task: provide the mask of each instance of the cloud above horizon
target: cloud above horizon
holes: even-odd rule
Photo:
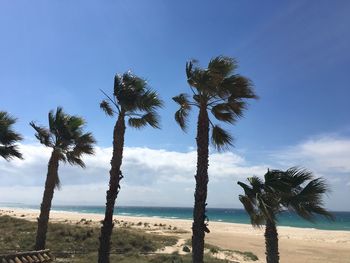
[[[209,168],[210,180],[208,202],[210,206],[241,207],[236,197],[241,191],[235,182],[239,180],[245,180],[246,177],[254,175],[262,176],[268,168],[278,168],[283,169],[296,165],[308,168],[318,176],[324,176],[329,182],[333,191],[327,203],[331,207],[350,210],[350,207],[341,207],[339,198],[349,197],[350,165],[350,139],[325,136],[311,139],[296,145],[274,152],[267,156],[262,155],[260,163],[250,163],[243,155],[230,152],[219,153],[211,151]],[[125,177],[122,181],[122,189],[117,202],[126,205],[154,205],[191,206],[193,202],[194,180],[196,165],[196,152],[192,150],[185,152],[170,151],[163,149],[152,149],[144,147],[125,147],[122,170]],[[20,146],[25,159],[8,162],[0,159],[0,202],[40,203],[47,169],[47,164],[50,154],[50,150],[38,144],[24,144]],[[55,193],[54,204],[85,204],[104,205],[108,179],[109,164],[112,152],[111,148],[96,147],[96,155],[84,157],[87,168],[74,167],[61,163],[59,173],[63,188]]]

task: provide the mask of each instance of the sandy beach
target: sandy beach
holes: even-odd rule
[[[278,227],[279,239],[280,257],[282,263],[314,263],[318,262],[325,263],[350,263],[350,231],[336,231],[286,227]],[[219,222],[210,222],[209,227],[211,233],[206,235],[206,243],[214,245],[224,249],[244,251],[251,251],[259,257],[259,261],[254,262],[265,262],[263,229],[255,229],[249,225]],[[121,224],[131,224],[136,227],[139,222],[146,223],[148,223],[149,231],[157,231],[161,234],[175,235],[179,237],[179,242],[174,248],[167,248],[169,253],[175,251],[181,247],[185,241],[191,237],[191,220],[168,219],[153,217],[114,216]],[[92,220],[92,224],[98,224],[103,219],[103,215],[98,214],[70,212],[52,211],[50,215],[50,222],[78,223],[81,219]],[[0,214],[35,221],[39,214],[38,210],[11,208],[0,208]],[[171,225],[171,231],[155,229],[151,227],[161,224],[166,224],[168,229]]]

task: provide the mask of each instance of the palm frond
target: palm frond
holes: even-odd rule
[[[233,145],[233,139],[231,135],[226,131],[219,126],[218,125],[214,125],[212,128],[212,132],[211,141],[218,151],[221,151]]]
[[[100,108],[105,112],[105,114],[109,116],[113,116],[115,112],[113,110],[111,106],[107,100],[102,100],[100,104]]]
[[[248,177],[247,179],[250,184],[251,185],[253,190],[255,191],[253,192],[261,192],[264,187],[264,183],[261,178],[260,178],[256,176],[251,176],[253,177]]]
[[[190,110],[191,108],[189,97],[187,94],[183,93],[179,94],[178,96],[174,96],[172,99],[182,108]]]
[[[30,126],[32,126],[36,132],[35,136],[39,141],[42,144],[48,147],[52,147],[54,146],[54,142],[51,135],[49,130],[44,127],[40,126],[38,126],[32,121],[31,123],[30,121]]]
[[[78,116],[66,114],[59,106],[56,111],[50,111],[48,118],[50,128],[48,129],[42,126],[38,126],[33,121],[29,124],[34,128],[36,132],[35,136],[40,142],[46,146],[54,148],[54,150],[58,155],[59,161],[67,162],[71,164],[76,164],[84,167],[84,163],[80,159],[83,154],[94,154],[94,145],[96,142],[92,134],[88,132],[84,133],[83,129],[85,125],[84,119]]]
[[[237,63],[235,59],[233,58],[223,56],[219,56],[210,60],[209,64],[208,65],[208,69],[213,77],[221,78],[221,80],[228,76],[231,72],[237,68]]]
[[[265,221],[265,218],[261,215],[257,209],[256,204],[254,201],[254,198],[251,198],[245,195],[239,195],[239,199],[242,204],[243,204],[244,208],[248,214],[250,218],[251,224],[256,227],[259,227],[263,225]]]
[[[253,85],[251,81],[247,78],[243,76],[236,74],[237,75],[232,75],[224,79],[220,84],[219,88],[218,88],[220,96],[221,97],[227,97],[232,100],[233,99],[256,99],[259,97],[255,94]]]
[[[94,154],[94,149],[93,145],[97,142],[96,141],[91,133],[88,132],[78,137],[75,141],[75,145],[73,149],[73,151],[75,154],[75,155],[80,157],[83,154],[87,154],[91,155]]]
[[[242,182],[239,181],[236,183],[242,187],[244,191],[246,196],[252,199],[254,199],[256,195],[256,193],[253,189],[253,188],[246,184]]]
[[[156,112],[152,111],[150,111],[140,117],[130,117],[128,120],[128,124],[132,127],[139,129],[142,128],[148,124],[149,125],[154,128],[160,128],[159,120],[159,116]]]
[[[72,165],[78,165],[83,168],[87,167],[86,166],[84,162],[83,162],[81,158],[77,157],[73,152],[67,152],[66,155],[67,162]]]
[[[302,186],[305,182],[312,180],[314,176],[313,176],[312,172],[308,171],[308,170],[296,167],[290,167],[284,174],[285,180],[286,180],[290,183],[292,187]]]
[[[23,159],[23,157],[21,153],[20,153],[17,145],[4,146],[0,145],[0,156],[4,158],[4,159],[8,161],[14,158],[15,157],[21,159]]]
[[[235,116],[228,105],[225,103],[220,103],[222,104],[218,104],[212,107],[211,112],[217,120],[230,123],[234,123],[235,121]]]
[[[13,117],[6,112],[4,111],[0,111],[0,143],[4,146],[14,146],[15,143],[22,140],[22,136],[18,133],[15,132],[12,127],[15,123],[17,119]],[[16,147],[15,148],[11,147],[10,149],[9,147],[9,151],[14,151]],[[15,157],[20,156],[16,153],[17,156],[13,156]]]
[[[163,107],[163,103],[156,92],[149,89],[147,89],[143,93],[136,97],[136,105],[139,110],[144,111],[153,111],[157,109],[157,108],[161,108]]]
[[[79,136],[82,134],[82,128],[85,124],[86,123],[84,119],[78,116],[69,116],[71,117],[67,118],[67,125],[69,130],[71,134],[73,134],[78,137]]]

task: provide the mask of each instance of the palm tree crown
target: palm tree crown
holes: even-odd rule
[[[17,133],[12,129],[12,125],[16,122],[16,119],[11,116],[6,112],[4,111],[0,111],[0,156],[7,160],[9,160],[15,157],[22,159],[22,154],[18,151],[18,147],[15,143],[21,140],[23,140],[22,139],[21,135]]]
[[[59,161],[67,162],[72,165],[78,165],[84,168],[85,164],[81,158],[83,154],[94,154],[93,144],[96,142],[95,140],[90,132],[84,133],[83,129],[85,122],[81,117],[69,115],[65,113],[61,107],[58,107],[56,112],[50,111],[48,115],[49,125],[49,129],[43,126],[39,126],[32,122],[29,124],[34,128],[36,132],[35,136],[40,142],[42,144],[53,149],[58,156]],[[56,186],[59,186],[59,181],[57,177]]]
[[[238,181],[238,183],[244,190],[245,194],[238,197],[244,206],[251,219],[251,223],[256,226],[260,226],[266,223],[267,220],[274,222],[278,219],[276,217],[281,211],[289,210],[294,212],[306,220],[313,221],[316,215],[321,215],[329,219],[334,218],[331,214],[323,208],[323,195],[329,190],[323,178],[314,178],[312,173],[304,169],[293,167],[285,171],[277,170],[269,170],[264,176],[264,181],[256,176],[248,178],[249,185]]]
[[[233,124],[238,118],[243,116],[243,111],[247,105],[246,99],[256,99],[257,97],[254,92],[251,81],[245,77],[234,73],[237,67],[237,62],[232,58],[221,56],[211,59],[206,69],[199,68],[195,60],[186,63],[186,67],[187,81],[190,86],[192,98],[187,94],[184,93],[172,98],[181,107],[175,114],[175,119],[182,129],[186,132],[187,124],[187,118],[192,107],[204,107],[211,112],[212,115],[216,120]],[[219,150],[231,145],[233,140],[232,136],[220,126],[212,122],[209,117],[210,125],[212,129],[211,134],[211,143]]]
[[[111,97],[102,91],[106,96],[107,98],[100,103],[100,107],[107,115],[112,116],[115,114],[122,114],[127,117],[129,126],[136,128],[141,128],[147,125],[149,125],[154,128],[159,128],[159,116],[156,112],[156,109],[162,107],[163,103],[159,98],[157,93],[149,88],[146,81],[128,71],[121,75],[117,74],[114,79],[114,87],[113,96]]]

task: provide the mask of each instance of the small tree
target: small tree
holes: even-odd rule
[[[277,216],[283,211],[290,210],[305,219],[311,221],[315,219],[315,215],[321,215],[329,219],[333,218],[331,214],[323,208],[323,203],[322,199],[324,194],[328,192],[328,188],[324,180],[320,178],[315,179],[311,172],[304,169],[299,169],[294,167],[285,171],[277,170],[269,170],[264,176],[264,181],[258,177],[255,176],[248,178],[249,185],[238,181],[238,184],[244,189],[245,195],[239,195],[239,198],[250,217],[253,226],[261,226],[265,223],[265,233],[266,259],[267,263],[279,263],[278,235],[276,226],[277,222]]]
[[[54,193],[54,189],[60,185],[60,181],[58,175],[59,161],[67,162],[72,165],[78,165],[84,168],[85,164],[81,158],[83,154],[88,154],[90,155],[94,153],[93,146],[95,140],[91,133],[83,133],[83,127],[85,122],[82,118],[75,116],[71,116],[63,112],[62,108],[58,107],[56,112],[50,111],[48,115],[49,128],[38,126],[33,122],[29,123],[36,131],[35,137],[44,145],[53,149],[49,161],[44,193],[41,205],[37,231],[35,249],[40,250],[45,248],[47,230],[51,205]]]
[[[6,160],[9,160],[16,157],[16,158],[23,159],[22,155],[19,151],[17,146],[16,143],[22,140],[22,139],[21,135],[15,132],[12,127],[15,123],[16,119],[11,116],[6,112],[4,111],[0,111],[0,156]]]
[[[124,142],[124,138],[126,129],[125,118],[128,118],[128,126],[139,129],[149,124],[152,128],[159,128],[159,117],[156,110],[162,107],[162,102],[156,92],[151,90],[147,85],[146,81],[141,78],[134,75],[130,72],[127,72],[122,75],[116,75],[114,81],[114,89],[113,96],[109,96],[103,92],[107,98],[100,103],[101,109],[109,116],[118,116],[114,127],[113,136],[113,152],[111,162],[109,185],[106,195],[106,207],[104,219],[102,223],[98,256],[98,263],[109,263],[110,241],[113,228],[113,221],[114,205],[120,189],[120,181],[123,177],[120,169],[122,164]]]

